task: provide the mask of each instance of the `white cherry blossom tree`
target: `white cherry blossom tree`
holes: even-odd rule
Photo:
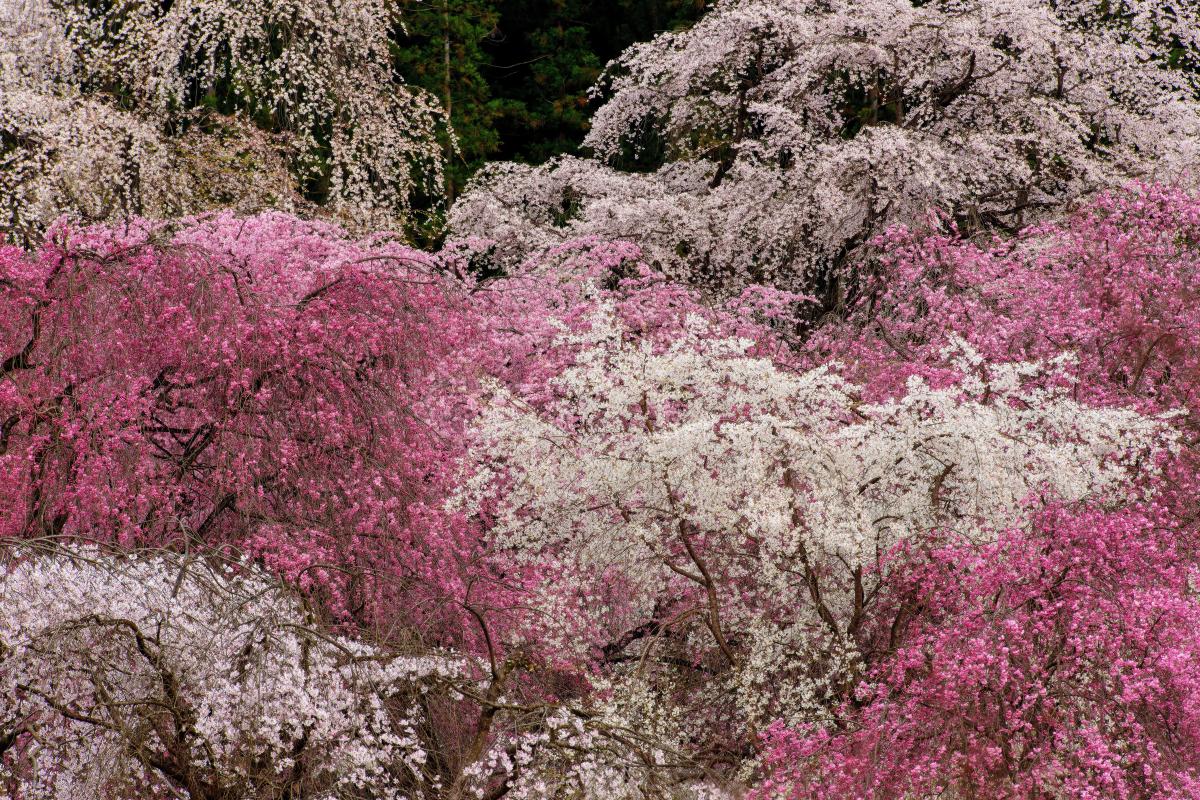
[[[574,362],[551,380],[553,401],[533,401],[498,390],[483,417],[476,472],[459,502],[492,515],[496,548],[519,565],[537,565],[548,577],[547,594],[558,602],[572,585],[584,599],[576,616],[547,604],[547,639],[602,648],[612,706],[606,713],[664,731],[664,741],[700,743],[718,731],[739,742],[774,719],[827,724],[834,700],[851,687],[861,666],[860,644],[879,628],[872,605],[889,579],[886,554],[905,544],[918,549],[948,533],[982,544],[1023,523],[1030,509],[1051,502],[1120,505],[1137,498],[1137,481],[1155,474],[1154,455],[1175,446],[1167,423],[1126,409],[1085,407],[1071,399],[1068,362],[989,364],[960,342],[947,353],[957,377],[938,387],[914,377],[901,398],[870,404],[831,368],[796,373],[751,352],[751,342],[722,336],[696,316],[667,346],[652,345],[603,306],[580,332],[564,333],[559,342]]]
[[[450,656],[399,657],[323,630],[297,597],[251,567],[163,554],[148,556],[107,553],[93,547],[49,555],[20,547],[0,570],[0,790],[8,796],[74,799],[84,797],[290,798],[435,797],[438,786],[423,741],[423,693],[438,680],[456,676],[462,664]]]
[[[724,0],[692,28],[634,46],[612,64],[596,93],[604,99],[586,141],[595,158],[564,158],[539,167],[504,164],[487,170],[450,214],[453,232],[496,238],[510,262],[543,247],[588,233],[636,241],[672,275],[714,291],[760,282],[821,292],[826,308],[839,308],[855,284],[847,279],[872,236],[894,222],[920,223],[930,208],[944,209],[961,230],[1014,230],[1095,191],[1137,177],[1184,180],[1196,170],[1200,132],[1194,88],[1186,70],[1166,67],[1170,47],[1186,65],[1197,54],[1197,12],[1186,4],[1131,3],[1119,14],[1111,5],[1082,1],[1056,5],[1042,0]]]
[[[304,209],[301,193],[324,205],[339,221],[361,229],[409,225],[413,205],[441,197],[441,155],[436,135],[444,119],[436,98],[400,82],[388,52],[400,13],[390,0],[327,4],[308,2],[186,2],[165,4],[130,0],[98,4],[67,0],[2,0],[0,22],[6,32],[0,43],[0,198],[5,228],[28,240],[61,212],[96,220],[138,215],[167,216],[219,207]]]

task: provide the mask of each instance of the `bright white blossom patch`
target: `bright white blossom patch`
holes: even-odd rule
[[[595,158],[563,158],[537,168],[507,163],[489,166],[449,215],[453,233],[496,238],[501,258],[511,258],[585,234],[632,240],[674,276],[717,291],[762,282],[807,289],[829,269],[845,268],[873,236],[895,222],[920,223],[932,207],[948,211],[962,230],[1014,230],[1091,191],[1139,177],[1195,179],[1200,118],[1187,72],[1162,67],[1172,48],[1195,60],[1200,29],[1196,10],[1184,3],[1135,2],[1118,23],[1108,2],[1056,3],[1039,0],[937,0],[918,4],[903,0],[724,0],[691,28],[633,46],[612,64],[596,95],[604,98],[586,140]],[[826,301],[837,306],[846,287],[831,286]]]
[[[425,769],[427,755],[420,738],[422,694],[431,681],[457,675],[459,662],[440,656],[391,657],[369,646],[319,630],[300,600],[245,564],[234,571],[179,557],[116,556],[88,548],[72,555],[38,556],[12,563],[0,570],[0,737],[17,750],[11,761],[21,796],[68,799],[120,795],[140,787],[147,797],[276,797],[288,790],[309,798],[420,797],[437,788]]]
[[[557,400],[539,408],[498,389],[482,420],[476,459],[482,467],[458,501],[471,509],[489,502],[496,545],[517,564],[552,566],[555,586],[571,575],[582,587],[612,587],[605,600],[585,603],[586,627],[618,632],[652,624],[665,628],[664,615],[699,619],[700,651],[718,652],[739,667],[703,691],[740,693],[742,713],[765,723],[780,715],[813,719],[857,661],[852,639],[862,621],[863,609],[888,576],[883,559],[894,546],[952,532],[984,544],[1003,529],[1021,526],[1029,502],[1121,504],[1136,496],[1131,479],[1155,474],[1155,455],[1175,446],[1167,423],[1123,408],[1088,408],[1071,399],[1066,357],[1050,364],[988,364],[961,341],[951,346],[958,379],[940,389],[914,377],[902,398],[870,405],[830,367],[796,374],[752,353],[750,341],[721,338],[698,316],[667,346],[655,347],[629,333],[610,310],[603,307],[582,333],[563,334],[559,343],[577,353],[574,363],[551,380]],[[567,640],[580,621],[547,607],[547,626]]]

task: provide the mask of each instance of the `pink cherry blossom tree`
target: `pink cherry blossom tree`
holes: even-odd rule
[[[1200,271],[1200,203],[1194,194],[1152,185],[1135,185],[1103,196],[1063,221],[1032,228],[1018,238],[975,245],[951,233],[896,229],[885,238],[881,273],[846,319],[846,327],[830,326],[813,338],[814,358],[837,358],[852,364],[886,393],[897,390],[914,370],[930,377],[940,360],[938,352],[946,332],[957,332],[988,358],[1041,358],[1068,350],[1079,360],[1080,393],[1098,402],[1135,403],[1145,409],[1198,409],[1196,373],[1200,367],[1194,303]]]
[[[1194,531],[1183,530],[1154,505],[1119,513],[1055,509],[1038,516],[1031,530],[1009,532],[985,548],[953,537],[920,556],[907,574],[908,586],[890,599],[892,623],[877,632],[881,656],[842,707],[837,726],[772,730],[767,762],[775,769],[758,796],[807,798],[972,796],[977,798],[1070,797],[1186,798],[1200,790],[1196,756],[1200,742],[1200,687],[1194,667],[1200,608],[1195,596]]]
[[[366,621],[402,594],[408,610],[403,623],[414,637],[450,635],[466,626],[433,621],[460,603],[439,595],[447,588],[461,601],[481,588],[457,583],[456,569],[481,556],[465,522],[440,511],[442,488],[453,472],[461,427],[470,409],[477,368],[468,360],[475,334],[461,288],[439,277],[433,258],[387,240],[357,243],[333,228],[270,213],[246,220],[224,215],[175,227],[151,222],[118,229],[56,229],[50,241],[32,255],[8,247],[0,267],[0,373],[0,495],[0,536],[33,538],[48,536],[179,549],[236,546],[303,588],[320,588],[335,616]]]

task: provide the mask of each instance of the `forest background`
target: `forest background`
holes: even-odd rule
[[[518,0],[490,3],[473,0],[408,0],[402,8],[408,31],[395,42],[397,64],[406,80],[435,94],[448,111],[457,139],[457,151],[452,153],[448,141],[446,195],[452,201],[482,164],[491,159],[539,164],[558,154],[577,154],[595,105],[589,93],[607,63],[635,42],[648,40],[658,33],[687,25],[704,13],[705,0]]]

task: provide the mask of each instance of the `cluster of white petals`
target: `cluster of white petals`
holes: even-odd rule
[[[618,698],[627,702],[605,703],[605,707],[583,716],[559,709],[543,717],[532,729],[502,739],[466,771],[467,785],[476,797],[484,797],[488,786],[501,777],[505,797],[514,800],[551,800],[568,796],[580,800],[645,800],[668,797],[683,800],[733,800],[733,790],[675,749],[664,749],[664,743],[682,741],[678,727],[663,722],[661,715],[671,713],[645,691],[635,698]],[[634,680],[615,687],[615,691],[622,694],[637,684]],[[655,713],[660,715],[656,720],[647,718]]]
[[[486,170],[450,215],[453,233],[495,238],[507,259],[586,234],[636,241],[672,275],[715,290],[764,281],[789,288],[819,287],[835,308],[847,286],[828,275],[843,268],[889,223],[921,223],[933,207],[949,212],[962,230],[1016,229],[1091,192],[1136,178],[1191,179],[1200,163],[1200,119],[1188,71],[1165,68],[1163,55],[1176,45],[1185,61],[1199,54],[1200,13],[1186,4],[1135,3],[1125,18],[1111,19],[1112,3],[1029,0],[724,0],[689,30],[665,34],[630,49],[612,64],[598,94],[605,96],[586,141],[595,158],[563,158],[537,168],[504,163]]]
[[[64,214],[84,221],[121,220],[143,215],[158,218],[178,217],[228,206],[243,212],[274,208],[297,211],[307,206],[296,193],[287,163],[274,151],[269,137],[241,119],[206,117],[206,130],[197,130],[183,138],[165,137],[154,123],[138,115],[69,91],[53,93],[18,86],[0,94],[0,134],[13,144],[0,158],[0,230],[11,241],[35,243],[50,224]]]
[[[320,186],[331,215],[361,227],[392,227],[405,223],[414,196],[440,196],[442,155],[436,134],[444,120],[436,99],[399,81],[393,73],[389,38],[400,20],[395,5],[387,0],[367,0],[332,4],[266,0],[162,3],[128,0],[100,5],[39,0],[1,0],[0,5],[0,136],[0,227],[28,240],[63,212],[89,220],[120,219],[133,215],[166,216],[231,206],[243,211],[298,207],[300,186]],[[214,104],[232,118],[195,111]]]
[[[427,755],[421,741],[422,697],[432,683],[458,674],[459,664],[448,656],[398,657],[320,630],[297,597],[244,564],[234,568],[172,556],[113,555],[89,548],[70,554],[28,556],[0,569],[0,786],[20,797],[61,798],[128,796],[213,798],[348,797],[410,798],[432,796],[438,787],[426,770]]]
[[[610,310],[599,313],[585,333],[564,334],[559,344],[579,354],[552,382],[558,401],[539,408],[499,389],[483,417],[475,478],[459,501],[469,508],[487,502],[498,546],[517,563],[555,564],[552,581],[570,574],[584,587],[610,586],[612,597],[591,603],[592,625],[613,632],[666,628],[665,616],[696,619],[694,629],[717,659],[733,664],[725,683],[709,679],[707,705],[734,691],[748,720],[817,715],[837,680],[855,665],[852,639],[870,601],[889,574],[883,556],[899,544],[947,534],[988,542],[1002,529],[1022,526],[1030,505],[1048,501],[1120,504],[1132,499],[1131,476],[1154,474],[1155,456],[1176,446],[1167,420],[1146,417],[1126,408],[1090,408],[1072,400],[1066,362],[988,364],[960,341],[947,354],[958,375],[939,388],[912,377],[902,398],[870,404],[830,367],[796,374],[750,352],[751,341],[724,338],[697,317],[671,345],[654,347],[632,335]],[[569,626],[575,623],[548,609],[547,616]],[[647,636],[633,662],[652,645]]]

